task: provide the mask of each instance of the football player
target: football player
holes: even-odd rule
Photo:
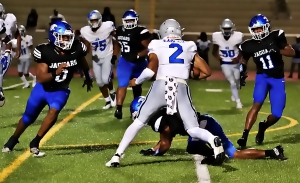
[[[34,59],[37,63],[36,69],[37,73],[37,82],[30,95],[23,115],[20,120],[14,133],[5,144],[2,150],[4,153],[12,151],[16,144],[19,143],[19,138],[29,125],[31,125],[37,118],[45,106],[48,105],[49,109],[36,136],[29,144],[30,150],[34,157],[40,157],[45,155],[45,153],[39,151],[39,146],[40,142],[57,120],[60,112],[67,102],[70,94],[69,84],[72,79],[74,74],[79,66],[83,71],[85,75],[85,79],[83,87],[87,84],[87,91],[90,91],[92,86],[92,79],[89,73],[89,68],[85,58],[87,52],[87,48],[84,43],[83,43],[78,40],[74,40],[74,34],[70,25],[64,21],[57,21],[52,24],[48,33],[48,38],[49,42],[36,46],[33,52]]]
[[[36,83],[36,77],[31,73],[29,71],[31,60],[31,54],[33,47],[33,39],[31,35],[27,35],[26,32],[26,28],[22,25],[21,24],[18,28],[19,31],[21,35],[22,40],[21,43],[21,56],[19,57],[18,70],[18,74],[20,78],[23,82],[24,84],[23,88],[28,88],[30,87],[29,83],[26,78],[30,77],[31,78],[33,79],[32,83],[32,87],[34,87]],[[15,50],[17,47],[17,39],[13,39],[12,42],[12,47],[14,52],[17,50]]]
[[[139,77],[142,72],[147,66],[147,62],[146,57],[147,57],[148,49],[147,48],[151,38],[150,32],[144,27],[138,25],[138,21],[139,15],[132,9],[125,12],[122,19],[123,25],[118,27],[116,31],[116,38],[119,44],[121,51],[121,56],[120,56],[116,70],[117,70],[118,83],[117,96],[117,107],[114,116],[118,119],[122,119],[122,107],[126,94],[130,79]],[[142,95],[142,88],[140,84],[139,85],[132,87],[134,99],[135,98]]]
[[[10,37],[6,34],[6,29],[4,20],[0,19],[0,31],[1,49],[2,55],[0,61],[0,107],[2,107],[5,103],[5,98],[2,86],[3,77],[6,73],[8,69],[11,62],[11,53],[12,45]],[[1,9],[1,5],[0,7]]]
[[[243,33],[235,31],[235,26],[230,19],[225,19],[220,26],[221,31],[212,33],[213,49],[212,53],[215,58],[219,60],[221,65],[222,71],[224,75],[230,84],[231,93],[232,93],[231,99],[236,102],[236,108],[241,109],[242,105],[241,101],[239,97],[238,90],[240,82],[240,78],[239,63],[240,57],[239,53],[238,46],[243,40]]]
[[[185,129],[190,136],[201,139],[209,143],[212,147],[214,151],[214,158],[223,161],[225,154],[220,138],[203,129],[199,128],[194,107],[192,103],[190,91],[186,81],[189,77],[190,69],[190,63],[194,61],[194,67],[209,76],[211,72],[207,64],[197,53],[197,49],[196,44],[192,41],[186,41],[182,40],[182,29],[179,23],[173,19],[168,19],[160,25],[159,35],[163,38],[159,40],[152,40],[148,47],[149,53],[149,63],[147,67],[138,78],[135,78],[130,81],[130,86],[134,86],[142,83],[145,81],[150,79],[157,73],[156,79],[153,83],[147,95],[145,100],[142,104],[138,113],[137,117],[134,121],[127,129],[114,156],[105,165],[109,167],[115,167],[119,166],[121,157],[125,150],[141,128],[147,123],[149,117],[160,108],[165,106],[167,107],[166,114],[171,116],[179,113],[183,120],[184,126]]]
[[[15,15],[11,13],[9,13],[5,14],[5,10],[3,5],[0,2],[0,17],[3,21],[4,19],[5,32],[7,36],[11,39],[16,38],[17,40],[17,48],[15,49],[16,53],[16,58],[19,58],[21,53],[21,37],[19,32],[17,28],[17,20]],[[3,106],[5,103],[5,98],[3,90],[3,80],[4,76],[10,65],[12,58],[10,54],[7,54],[8,52],[6,45],[7,45],[6,42],[2,42],[1,49],[1,57],[3,57],[2,64],[2,70],[0,70],[0,106]],[[8,51],[11,52],[11,50]]]
[[[113,87],[113,80],[111,80],[111,76],[113,73],[113,66],[115,63],[116,58],[117,60],[118,49],[116,49],[117,45],[113,43],[113,35],[115,34],[115,30],[114,23],[110,21],[102,22],[102,18],[101,14],[98,10],[94,10],[89,13],[87,18],[88,26],[82,27],[80,31],[81,36],[85,41],[83,42],[88,42],[92,50],[93,69],[96,81],[103,96],[106,102],[106,103],[103,109],[108,109],[116,106],[116,99],[115,92],[112,86],[110,93],[108,93],[108,86],[110,83]]]
[[[148,125],[151,127],[154,132],[160,133],[160,140],[157,145],[151,148],[145,150],[141,150],[140,153],[147,156],[152,155],[156,156],[165,154],[171,146],[172,140],[177,134],[181,135],[186,136],[188,135],[185,130],[181,119],[179,115],[170,116],[166,115],[166,108],[162,108],[152,115],[148,121]],[[225,134],[221,126],[216,119],[211,116],[207,114],[201,115],[197,111],[198,122],[200,127],[205,129],[212,133],[212,134],[220,137],[222,141],[224,149],[229,158],[240,159],[250,159],[271,158],[281,160],[286,160],[283,152],[283,148],[279,146],[269,150],[264,150],[250,149],[238,150],[234,147],[232,143]],[[216,164],[212,158],[213,154],[212,150],[207,143],[199,139],[190,137],[188,139],[187,152],[191,154],[200,154],[206,156],[208,161],[212,161],[211,164]],[[139,109],[146,98],[142,96],[132,101],[130,108],[130,112],[135,118]]]
[[[257,134],[255,140],[258,145],[263,143],[264,137],[264,133],[266,129],[278,122],[282,115],[286,102],[285,82],[284,75],[284,64],[282,56],[293,57],[295,53],[294,49],[288,44],[285,35],[284,30],[280,29],[271,31],[270,23],[266,16],[259,14],[250,19],[249,30],[253,38],[245,41],[238,47],[242,53],[241,74],[241,79],[244,86],[245,84],[246,72],[248,60],[252,57],[257,69],[253,94],[253,104],[246,118],[244,131],[242,137],[237,142],[241,147],[245,147],[246,145],[249,132],[256,120],[258,113],[260,110],[268,93],[271,106],[271,113],[266,120],[259,122],[259,129]]]

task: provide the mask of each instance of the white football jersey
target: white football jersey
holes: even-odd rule
[[[0,47],[1,45],[0,52],[2,54],[4,54],[5,50],[6,44],[1,41],[4,40],[6,38],[7,34],[5,33],[2,34],[0,34]],[[0,26],[1,26],[0,30],[2,30],[2,27],[5,27],[5,23],[4,20],[0,19]]]
[[[6,30],[6,34],[12,38],[15,33],[17,30],[17,19],[15,15],[10,13],[7,13],[6,16],[5,21],[4,19]]]
[[[158,58],[159,64],[158,66],[157,77],[166,77],[164,76],[172,77],[176,77],[182,79],[188,79],[189,77],[190,69],[190,65],[194,57],[197,52],[197,48],[195,43],[192,41],[177,40],[167,39],[163,39],[159,40],[152,40],[148,47],[148,51],[149,49],[148,55],[152,53],[156,54]]]
[[[28,48],[33,45],[33,40],[32,36],[28,35],[24,36],[26,37],[20,37],[22,38],[21,45],[21,54],[19,58],[20,60],[22,59],[26,59],[31,58],[31,50]],[[12,42],[12,48],[17,48],[17,39],[14,39],[10,42]]]
[[[237,46],[238,45],[243,41],[243,33],[236,31],[234,31],[234,32],[227,41],[224,37],[222,33],[223,32],[214,32],[212,35],[213,44],[215,44],[219,46],[219,53],[222,59],[222,61],[227,62],[232,62],[232,59],[238,56],[239,54],[239,50]]]
[[[102,22],[102,23],[99,29],[95,32],[92,31],[90,26],[86,26],[81,28],[80,32],[82,37],[88,41],[91,45],[93,49],[92,54],[93,55],[97,55],[99,59],[100,58],[103,58],[113,53],[113,36],[111,35],[111,31],[112,32],[115,30],[114,23],[110,21],[105,21],[107,22]]]

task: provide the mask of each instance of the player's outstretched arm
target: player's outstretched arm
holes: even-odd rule
[[[280,50],[280,54],[288,57],[294,57],[295,55],[295,51],[292,47],[291,45],[287,45],[285,48]]]
[[[258,159],[269,158],[281,160],[285,160],[288,159],[284,156],[283,152],[283,148],[280,146],[278,146],[274,148],[269,150],[265,150],[251,149],[237,150],[234,154],[234,159]]]
[[[199,79],[203,79],[208,77],[211,76],[211,70],[210,68],[204,60],[197,54],[195,54],[194,61],[194,67],[200,70],[200,75]]]
[[[156,54],[152,53],[150,53],[149,57],[148,66],[147,68],[143,70],[143,71],[139,77],[130,81],[130,86],[135,86],[143,83],[143,82],[148,80],[152,78],[157,71],[158,67],[158,59]]]

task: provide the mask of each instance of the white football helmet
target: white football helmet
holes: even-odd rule
[[[220,30],[221,30],[224,37],[230,37],[233,33],[235,29],[235,24],[233,24],[233,23],[230,19],[226,18],[228,19],[223,20],[222,24],[220,26]]]
[[[0,12],[1,16],[0,17],[1,19],[5,19],[5,10],[4,6],[0,3]]]
[[[19,32],[22,37],[25,37],[26,35],[26,30],[25,26],[21,25],[18,27]]]
[[[99,28],[101,26],[102,22],[102,17],[101,13],[97,10],[92,10],[94,11],[91,11],[88,15],[87,19],[88,23],[91,28]],[[96,22],[92,22],[93,20],[97,20]]]
[[[182,32],[184,29],[185,28],[181,28],[180,24],[174,19],[166,19],[161,25],[159,30],[159,34],[160,38],[164,38],[167,37],[173,39],[181,39],[183,35]]]

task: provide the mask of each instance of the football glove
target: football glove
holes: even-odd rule
[[[152,149],[142,150],[140,151],[140,155],[141,154],[145,156],[159,156],[162,154],[159,154],[159,149],[155,151],[151,148]]]
[[[113,55],[111,60],[111,64],[114,65],[115,65],[115,61],[117,60],[117,56],[115,55]]]

